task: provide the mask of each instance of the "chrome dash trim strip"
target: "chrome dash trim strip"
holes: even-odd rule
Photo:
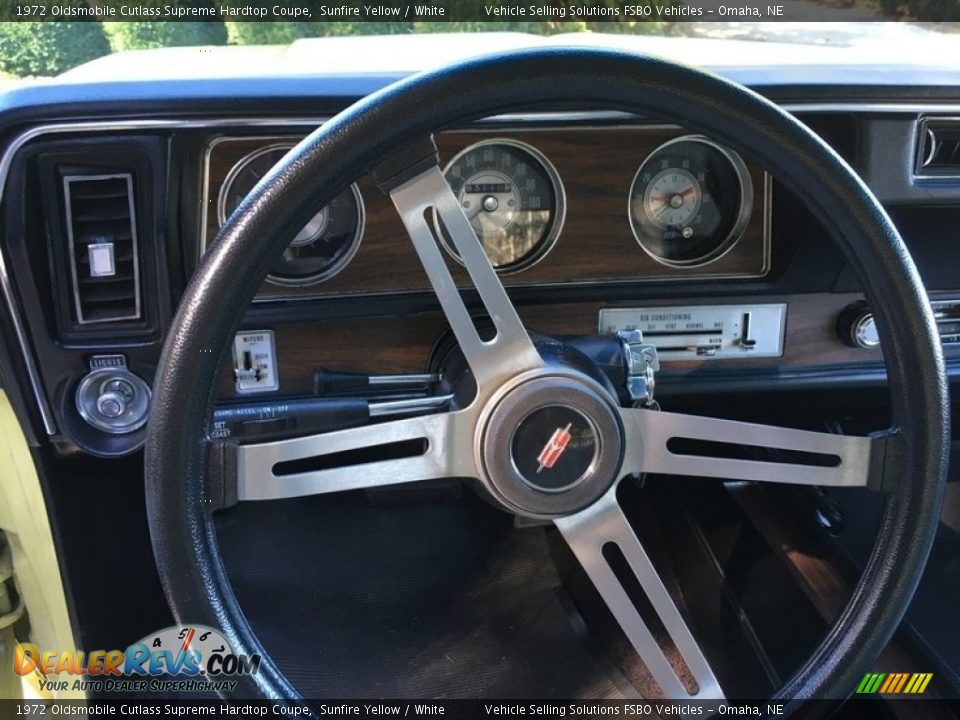
[[[794,102],[778,103],[774,102],[782,109],[791,113],[861,112],[893,114],[940,113],[955,113],[960,111],[960,100],[953,102],[927,103],[905,102]],[[539,122],[592,122],[596,121],[617,122],[626,122],[643,121],[650,118],[635,114],[621,111],[604,111],[583,111],[506,114],[488,117],[477,122],[480,126],[487,124]]]
[[[929,104],[908,102],[904,103],[889,102],[881,103],[866,102],[862,103],[853,102],[795,103],[786,103],[779,105],[785,111],[795,113],[860,112],[883,114],[906,114],[956,112],[960,109],[960,101],[953,103],[933,103]]]
[[[54,419],[41,383],[40,375],[28,342],[26,330],[14,293],[6,265],[5,253],[0,250],[0,289],[3,295],[25,366],[33,395],[47,435],[53,435],[57,432]]]

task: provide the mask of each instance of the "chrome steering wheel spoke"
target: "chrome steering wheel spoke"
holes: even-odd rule
[[[479,475],[471,452],[459,446],[471,437],[472,420],[464,410],[367,425],[361,427],[270,442],[236,446],[237,500],[268,500],[373,488],[441,478],[471,478]],[[349,453],[361,453],[375,457],[379,454],[389,459],[352,462]]]
[[[614,483],[601,499],[580,512],[554,521],[556,525],[640,658],[644,663],[666,699],[674,700],[697,699],[724,699],[724,694],[700,647],[620,506],[616,498],[618,484]],[[627,569],[639,583],[676,651],[673,665],[648,623],[641,615],[621,579],[614,570],[608,558],[610,547],[616,547],[626,561]],[[684,665],[686,670],[674,668],[680,664]]]
[[[886,439],[883,435],[867,437],[841,435],[637,408],[621,409],[626,438],[626,455],[622,466],[623,474],[651,473],[789,484],[856,487],[876,484],[882,468],[881,459]],[[742,456],[756,450],[771,450],[761,460]]]
[[[502,284],[458,201],[438,166],[433,165],[402,184],[390,190],[390,196],[403,222],[455,336],[476,380],[481,398],[486,397],[506,380],[523,372],[542,367],[543,362],[521,322]],[[435,211],[463,263],[483,306],[495,329],[495,336],[489,340],[481,339],[447,265],[432,225],[428,218],[431,211]]]

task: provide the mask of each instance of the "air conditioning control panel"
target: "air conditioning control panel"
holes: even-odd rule
[[[605,334],[628,330],[638,330],[642,333],[644,341],[655,346],[661,360],[717,360],[750,357],[782,357],[787,308],[783,303],[764,304],[675,306],[626,308],[604,308],[599,311],[599,332]]]

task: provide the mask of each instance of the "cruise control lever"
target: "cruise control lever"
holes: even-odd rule
[[[427,397],[375,402],[362,398],[313,398],[221,405],[215,409],[210,435],[212,439],[252,441],[273,440],[313,432],[317,433],[345,429],[366,424],[372,419],[423,413],[444,409],[449,405],[453,395],[439,395]]]

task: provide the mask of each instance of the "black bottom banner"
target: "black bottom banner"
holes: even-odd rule
[[[573,701],[549,700],[312,700],[302,703],[286,701],[110,699],[86,701],[28,701],[0,700],[0,718],[22,718],[192,717],[347,718],[418,718],[429,717],[452,718],[649,718],[784,717],[791,708],[777,701],[711,701],[579,700]],[[960,701],[927,698],[903,699],[857,698],[849,701],[816,701],[803,705],[802,710],[824,712],[838,718],[960,718]]]

